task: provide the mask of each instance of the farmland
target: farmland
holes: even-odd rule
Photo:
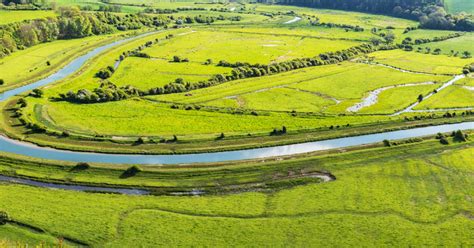
[[[258,245],[297,243],[302,245],[308,242],[316,244],[325,242],[329,239],[339,245],[350,245],[361,242],[376,246],[389,243],[442,245],[463,244],[468,245],[472,223],[469,219],[469,213],[473,207],[468,199],[472,192],[473,183],[467,174],[472,173],[471,159],[472,147],[459,144],[443,146],[436,141],[428,141],[424,143],[396,147],[353,152],[342,155],[333,155],[280,162],[280,166],[272,166],[271,162],[257,170],[267,173],[284,173],[289,168],[308,171],[315,170],[329,170],[337,177],[336,181],[302,186],[271,193],[244,193],[233,195],[193,197],[147,196],[142,197],[84,193],[42,189],[18,185],[0,185],[1,195],[0,208],[4,209],[17,221],[43,229],[49,235],[65,237],[89,244],[139,244],[145,246],[159,243],[176,245],[199,244],[244,245],[251,242]],[[229,175],[245,176],[251,163],[233,166]],[[27,229],[18,231],[17,239],[35,243],[34,239],[27,240]],[[177,179],[197,169],[182,169],[175,172]],[[147,180],[155,174],[152,170],[133,180]],[[78,180],[90,178],[81,176],[85,172],[75,172],[74,177]],[[110,168],[104,175],[103,181],[115,174]],[[151,238],[142,239],[132,234],[138,231]],[[359,236],[352,236],[353,226],[358,226]],[[285,235],[277,235],[271,239],[275,233],[292,233],[292,239]],[[94,175],[100,176],[101,172],[95,170]],[[433,238],[432,232],[441,234]],[[196,241],[196,236],[206,237]],[[66,223],[78,223],[72,226]],[[53,166],[49,171],[55,171]],[[89,216],[85,222],[84,216]]]
[[[24,20],[35,19],[50,17],[53,17],[57,15],[52,11],[8,11],[0,10],[0,25],[16,22],[19,22]]]
[[[474,141],[474,79],[473,38],[468,15],[456,15],[461,10],[469,13],[469,4],[458,0],[446,1],[446,8],[452,15],[443,14],[444,8],[426,5],[431,1],[400,1],[400,6],[384,10],[379,1],[367,0],[354,7],[352,2],[331,9],[282,5],[283,0],[270,4],[239,2],[131,0],[92,1],[68,0],[13,3],[9,0],[0,1],[0,247],[52,246],[65,247],[253,246],[258,247],[370,247],[420,246],[473,247]],[[296,2],[286,4],[314,6],[325,1]]]

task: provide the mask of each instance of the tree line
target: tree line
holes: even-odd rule
[[[62,39],[80,38],[95,35],[112,33],[118,30],[122,31],[138,29],[145,27],[156,27],[165,25],[171,21],[166,17],[160,17],[136,14],[118,15],[111,13],[98,12],[90,13],[82,12],[77,8],[73,7],[59,8],[59,16],[41,19],[29,20],[0,26],[0,58],[6,56],[15,51],[23,49],[42,43]]]
[[[194,90],[213,86],[227,82],[240,79],[270,75],[286,72],[298,69],[316,66],[335,64],[348,60],[362,54],[367,54],[379,50],[385,50],[398,48],[394,45],[384,44],[377,46],[370,44],[363,44],[335,52],[324,53],[314,57],[295,59],[283,62],[268,64],[252,64],[239,62],[231,63],[220,61],[217,66],[233,67],[232,72],[228,75],[219,74],[213,75],[208,81],[190,82],[185,82],[182,78],[178,78],[174,81],[167,84],[162,87],[157,87],[144,91],[137,89],[132,86],[118,87],[110,82],[103,82],[100,87],[93,90],[92,92],[86,89],[81,89],[76,92],[71,91],[65,94],[59,94],[58,100],[62,100],[77,103],[97,103],[111,101],[117,101],[137,96],[169,94],[186,92]]]

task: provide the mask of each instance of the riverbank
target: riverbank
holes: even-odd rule
[[[90,163],[86,166],[80,166],[76,163],[38,159],[6,153],[0,153],[0,175],[46,183],[75,186],[98,187],[146,191],[156,195],[177,193],[188,194],[199,191],[207,194],[226,193],[233,193],[247,191],[272,191],[309,183],[323,182],[320,176],[332,174],[332,167],[325,167],[328,165],[361,159],[381,161],[385,159],[416,154],[432,153],[437,151],[463,148],[474,146],[474,141],[462,142],[453,142],[449,145],[443,145],[432,136],[424,139],[402,141],[398,141],[399,145],[387,147],[382,143],[328,151],[323,151],[284,157],[220,163],[208,163],[188,165],[152,165],[140,166],[140,171],[134,175],[124,177],[124,172],[131,166],[123,164],[97,163]]]

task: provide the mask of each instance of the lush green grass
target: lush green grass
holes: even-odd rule
[[[224,74],[229,72],[232,68],[219,67],[212,65],[204,65],[198,62],[180,63],[172,63],[168,60],[152,58],[151,59],[131,57],[124,60],[120,65],[118,69],[110,79],[114,83],[119,86],[132,85],[142,89],[147,90],[153,87],[164,86],[164,85],[175,81],[175,79],[180,78],[190,82],[206,81],[216,74]]]
[[[0,226],[0,247],[23,247],[26,245],[34,246],[35,247],[41,245],[51,246],[58,245],[60,241],[56,238],[47,234],[37,232],[37,231],[29,229],[25,227],[21,227],[17,225],[12,225],[8,224],[4,226]]]
[[[432,96],[431,98],[427,99],[417,106],[416,109],[434,109],[451,108],[474,107],[474,87],[472,87],[474,79],[470,78],[465,78],[454,85],[450,86],[442,91]]]
[[[16,185],[0,184],[0,208],[8,212],[14,220],[26,223],[43,229],[52,235],[72,238],[94,246],[109,246],[124,245],[145,246],[161,244],[172,245],[216,245],[229,246],[264,245],[279,246],[317,244],[335,247],[361,245],[378,247],[386,245],[472,246],[472,234],[474,205],[470,199],[474,189],[472,159],[472,143],[455,143],[445,147],[435,140],[419,143],[388,148],[379,148],[339,154],[263,163],[237,164],[222,169],[211,167],[207,169],[183,169],[189,173],[208,170],[208,180],[200,182],[205,184],[220,172],[251,174],[255,171],[267,172],[272,177],[305,171],[328,170],[338,178],[334,182],[307,185],[271,193],[246,193],[227,195],[192,197],[146,196],[129,196],[82,193],[58,190],[50,190]],[[179,179],[181,172],[170,170],[170,178],[175,172]]]
[[[463,12],[467,13],[474,14],[474,2],[470,0],[444,0],[446,8],[447,8],[448,12],[453,13],[458,13]]]
[[[360,117],[354,116],[318,118],[294,117],[287,113],[264,114],[256,116],[250,114],[226,113],[180,109],[174,110],[168,105],[156,103],[144,100],[131,100],[90,105],[84,105],[59,102],[46,106],[47,117],[54,121],[57,127],[73,131],[84,132],[90,134],[98,133],[107,135],[130,136],[154,136],[187,135],[191,136],[208,135],[216,135],[222,132],[229,134],[254,134],[270,132],[274,128],[285,126],[292,130],[310,129],[332,125],[336,122],[344,125],[348,123],[354,124],[369,123],[373,121],[390,119],[388,117],[378,116],[371,117],[367,116]]]
[[[60,68],[73,59],[82,54],[101,44],[108,43],[120,37],[120,34],[96,36],[78,39],[66,40],[61,40],[40,44],[24,50],[18,51],[4,58],[0,59],[0,71],[2,71],[0,78],[4,80],[5,84],[0,87],[0,91],[6,90],[17,86],[23,84],[31,82],[36,79],[44,77],[55,70]],[[48,60],[50,63],[49,67],[47,64]]]
[[[319,18],[320,22],[356,25],[368,28],[374,27],[383,28],[390,26],[401,29],[410,26],[416,26],[416,22],[403,19],[371,14],[355,12],[321,9],[316,9],[292,6],[274,5],[249,5],[251,6],[255,6],[257,11],[269,12],[280,11],[284,13],[290,11],[294,11],[298,14],[305,14],[311,16],[315,16]]]
[[[407,52],[400,50],[393,50],[389,51],[381,51],[370,54],[370,57],[375,58],[375,61],[385,64],[408,70],[430,73],[449,74],[462,74],[462,68],[466,65],[474,62],[474,59],[464,59],[457,57],[450,57],[443,55],[436,55],[414,52]]]
[[[361,113],[375,113],[390,114],[403,109],[414,103],[418,101],[418,95],[427,95],[440,86],[440,84],[436,84],[434,85],[423,85],[404,87],[394,88],[383,91],[379,96],[378,102],[375,104],[360,110]]]
[[[25,20],[37,19],[56,16],[56,13],[53,11],[30,11],[26,10],[16,11],[10,11],[0,10],[0,25],[16,22],[19,22]]]
[[[359,44],[358,42],[348,41],[331,41],[322,39],[306,38],[299,36],[294,37],[290,36],[281,36],[262,34],[240,33],[235,33],[205,30],[197,30],[179,35],[167,42],[145,49],[145,52],[154,57],[170,60],[176,55],[194,62],[204,63],[209,58],[217,63],[221,60],[225,60],[229,62],[238,62],[261,63],[267,64],[271,62],[277,62],[284,61],[296,58],[315,56],[324,52],[336,51],[348,48]]]
[[[432,53],[435,49],[441,49],[441,53],[447,55],[451,56],[455,53],[458,52],[458,57],[462,57],[462,53],[465,51],[471,52],[469,53],[474,54],[474,46],[471,44],[474,44],[474,34],[472,33],[468,33],[460,37],[446,40],[445,41],[437,42],[430,43],[419,46],[420,47],[424,49],[427,47],[431,48]],[[454,53],[450,52],[454,50]],[[417,47],[414,48],[417,49]]]

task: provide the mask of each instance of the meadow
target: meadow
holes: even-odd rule
[[[410,70],[418,72],[438,74],[461,74],[464,66],[474,62],[473,58],[464,59],[459,57],[451,57],[444,55],[437,55],[415,52],[416,51],[408,52],[400,50],[392,50],[390,51],[375,52],[368,56],[372,58],[377,62],[388,65],[407,70]]]
[[[436,94],[431,97],[417,106],[416,109],[440,109],[459,108],[474,107],[474,88],[472,87],[474,84],[474,79],[470,78],[466,78],[459,81],[454,85],[447,88],[443,91]]]
[[[473,2],[469,0],[444,0],[445,6],[446,6],[449,13],[457,13],[464,12],[472,14],[474,14],[474,2]]]
[[[20,22],[26,20],[36,19],[50,17],[55,17],[56,13],[53,11],[30,11],[26,10],[14,11],[10,11],[0,10],[0,25],[16,22]]]
[[[0,85],[0,92],[37,80],[59,69],[73,59],[101,44],[105,44],[121,38],[128,33],[95,36],[78,39],[68,40],[61,40],[40,44],[23,50],[17,51],[9,56],[0,59],[0,65],[1,77],[4,81],[4,85]]]
[[[382,246],[395,244],[441,246],[471,245],[472,213],[474,207],[469,198],[473,190],[471,156],[473,150],[472,143],[453,143],[447,146],[441,144],[436,140],[428,140],[423,142],[387,148],[376,148],[331,155],[313,156],[274,162],[235,164],[222,170],[214,167],[204,168],[161,169],[166,177],[176,175],[177,181],[185,175],[214,171],[197,184],[206,184],[215,180],[211,174],[227,171],[220,182],[233,182],[233,178],[252,174],[257,171],[265,178],[271,175],[284,175],[298,171],[330,171],[337,179],[331,182],[310,184],[267,193],[253,192],[225,195],[207,195],[199,197],[147,196],[130,196],[73,192],[60,190],[51,190],[12,184],[0,184],[0,209],[8,212],[12,219],[44,230],[43,236],[68,238],[88,245],[113,246],[120,244],[148,246],[154,244],[183,245],[285,245],[298,246],[310,243],[314,245],[323,244],[333,246],[349,246],[363,243],[369,246]],[[16,230],[13,235],[1,231],[12,227],[8,225],[0,228],[0,237],[36,244],[28,228]],[[136,176],[144,179],[155,174],[160,177],[160,171],[145,169],[144,173]],[[66,178],[90,174],[86,171],[80,172],[68,172]],[[40,170],[54,172],[54,168],[36,166]]]
[[[441,49],[441,53],[449,56],[453,56],[454,53],[458,52],[458,56],[461,57],[463,52],[466,51],[471,52],[469,53],[474,54],[474,46],[471,44],[474,44],[474,34],[469,33],[460,37],[439,42],[428,44],[417,46],[415,46],[415,49],[419,49],[417,48],[420,47],[425,50],[427,46],[428,47],[432,49],[430,50],[433,51],[436,49]]]
[[[472,33],[465,33],[460,37],[420,45],[424,52],[402,51],[404,38],[429,39],[451,35],[453,31],[418,29],[416,21],[366,13],[265,4],[179,0],[110,0],[105,1],[57,0],[55,6],[90,6],[95,11],[101,6],[121,5],[120,17],[147,9],[206,8],[202,10],[178,10],[170,14],[144,14],[155,17],[170,16],[171,22],[156,29],[140,29],[108,35],[50,42],[24,49],[0,59],[0,92],[44,78],[79,56],[96,47],[132,35],[149,34],[113,47],[92,58],[75,72],[60,81],[0,102],[0,132],[11,138],[53,148],[80,151],[137,154],[174,154],[214,152],[292,144],[420,127],[474,121],[472,112],[461,110],[428,111],[434,109],[474,107],[474,81],[471,74],[422,101],[413,112],[393,115],[427,95],[463,71],[474,59],[456,57],[449,51],[472,51]],[[394,141],[296,155],[217,163],[168,165],[140,165],[85,163],[45,160],[0,151],[0,175],[52,183],[147,190],[150,194],[139,196],[42,188],[0,181],[0,212],[5,211],[12,220],[0,227],[0,247],[88,247],[222,246],[229,247],[393,247],[473,247],[474,211],[474,151],[473,130],[468,130],[464,140],[449,134]],[[53,11],[0,11],[0,24],[55,15]],[[184,17],[211,16],[219,19],[212,23],[179,24]],[[66,96],[97,97],[102,89],[107,97],[88,101]],[[449,11],[455,12],[462,0],[447,0]],[[442,50],[440,55],[427,54],[425,47]],[[355,111],[350,109],[368,101],[368,105]],[[246,66],[229,64],[237,62],[262,65]],[[185,90],[165,91],[166,87],[175,87]]]
[[[171,42],[160,44],[144,50],[148,54],[154,58],[159,58],[171,60],[174,55],[184,58],[188,58],[191,62],[197,62],[204,63],[208,58],[217,63],[218,61],[223,60],[233,63],[236,62],[260,63],[265,64],[272,62],[279,62],[304,57],[314,56],[324,52],[336,51],[348,48],[356,45],[360,43],[349,41],[333,41],[301,37],[281,36],[261,34],[239,33],[234,33],[206,30],[193,30],[188,33],[176,36]]]

